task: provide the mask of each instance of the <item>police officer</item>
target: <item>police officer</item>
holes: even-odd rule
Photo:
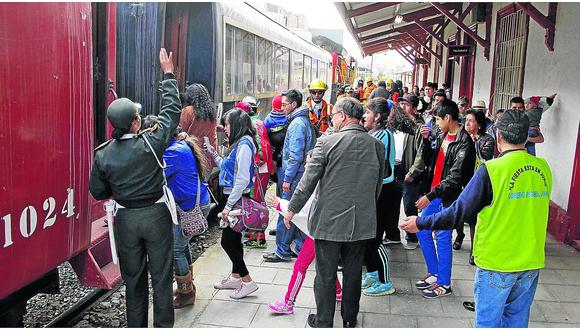
[[[114,224],[121,274],[126,286],[127,321],[129,327],[147,327],[149,294],[147,270],[150,269],[153,286],[154,327],[173,327],[174,321],[172,286],[173,270],[173,246],[172,219],[168,208],[165,203],[163,169],[159,161],[172,138],[173,133],[179,122],[181,107],[177,85],[173,71],[172,54],[167,55],[166,50],[162,48],[159,55],[161,68],[164,74],[163,86],[163,105],[158,116],[158,127],[139,133],[141,126],[140,105],[126,98],[118,99],[111,103],[107,110],[107,117],[114,128],[113,139],[96,148],[90,179],[90,192],[96,200],[103,200],[111,197],[117,202],[117,211]]]

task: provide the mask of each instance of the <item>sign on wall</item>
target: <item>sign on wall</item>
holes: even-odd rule
[[[473,46],[471,45],[449,45],[449,57],[462,56],[468,56],[472,55],[473,51]]]

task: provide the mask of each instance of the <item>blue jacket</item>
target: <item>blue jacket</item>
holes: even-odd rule
[[[282,154],[282,167],[284,182],[292,183],[291,186],[295,186],[300,180],[305,170],[306,153],[314,148],[315,140],[308,116],[308,108],[302,107],[289,114],[287,118],[289,124],[284,143]]]
[[[285,114],[280,112],[271,111],[266,117],[264,121],[263,122],[268,132],[275,132],[283,128],[287,123],[287,118]]]
[[[164,153],[163,157],[166,163],[165,174],[168,185],[174,196],[176,202],[180,208],[186,211],[190,210],[195,206],[197,194],[197,186],[198,174],[195,156],[185,141],[179,140],[174,140],[170,142],[169,146]],[[202,180],[201,187],[200,205],[205,205],[209,203],[208,183]]]

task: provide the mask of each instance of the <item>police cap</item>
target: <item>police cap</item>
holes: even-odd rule
[[[119,98],[110,104],[107,110],[107,118],[111,123],[113,127],[120,129],[127,129],[131,124],[141,109],[141,104],[133,102],[127,98]]]

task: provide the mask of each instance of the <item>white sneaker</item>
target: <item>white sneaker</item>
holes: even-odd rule
[[[215,283],[214,284],[214,288],[217,289],[239,289],[242,284],[241,278],[235,278],[230,275],[220,281]]]
[[[242,282],[241,286],[235,290],[231,295],[230,293],[230,298],[235,299],[240,299],[245,297],[258,290],[258,288],[257,284],[253,281],[249,282]]]

